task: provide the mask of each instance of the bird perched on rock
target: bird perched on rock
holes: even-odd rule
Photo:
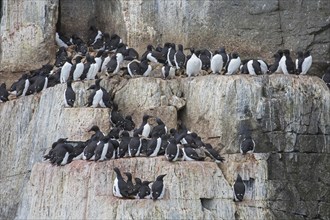
[[[68,80],[70,75],[70,71],[72,66],[72,64],[69,58],[68,57],[67,61],[66,61],[61,69],[60,78],[60,83],[66,83]]]
[[[87,105],[88,107],[93,106],[91,107],[95,108],[99,106],[102,107],[106,107],[111,108],[112,106],[112,102],[109,94],[104,88],[100,86],[100,83],[101,79],[99,79],[95,81],[95,85],[90,86],[87,90],[94,89],[94,92],[89,96]]]
[[[64,97],[64,101],[65,107],[73,107],[74,103],[76,99],[76,95],[73,89],[71,83],[72,85],[72,81],[68,81],[67,84],[67,88],[65,90]]]
[[[239,68],[241,64],[241,60],[237,52],[234,52],[232,55],[227,67],[227,70],[226,75],[231,75],[236,73]]]
[[[70,71],[70,75],[74,76],[73,77],[73,80],[76,81],[80,80],[80,78],[83,73],[84,69],[84,65],[81,61],[83,57],[81,56],[76,56],[75,60],[76,62],[72,67]],[[72,71],[72,75],[71,73]]]
[[[255,143],[253,139],[251,138],[253,137],[247,136],[249,137],[245,137],[242,141],[240,145],[240,151],[243,155],[247,153],[253,153],[255,148]]]
[[[139,156],[140,155],[141,147],[142,146],[140,138],[136,129],[134,133],[133,132],[133,137],[131,138],[129,143],[128,146],[128,155],[131,157]]]
[[[4,83],[3,82],[0,86],[0,102],[4,102],[9,101],[8,97],[9,95],[8,91],[6,89],[6,84]]]
[[[148,45],[147,48],[146,52],[141,56],[141,61],[145,60],[149,60],[150,62],[157,63],[163,63],[163,65],[166,61],[166,55],[168,54],[163,55],[162,53],[157,51],[153,51],[153,47],[154,48],[152,45]]]
[[[147,199],[151,198],[151,190],[149,186],[151,182],[152,183],[151,181],[143,181],[140,187],[139,188],[138,194],[137,194],[136,198],[143,199]]]
[[[214,149],[213,148],[211,144],[205,144],[205,146],[203,148],[205,152],[208,156],[214,160],[214,162],[219,163],[224,161],[225,159],[222,157],[221,157],[219,153]]]
[[[284,49],[286,50],[283,50],[283,55],[280,60],[279,63],[279,65],[283,73],[287,75],[288,74],[293,74],[295,70],[295,66],[290,55],[290,51],[288,49]]]
[[[214,54],[211,60],[210,66],[213,74],[220,74],[223,67],[224,63],[222,55],[220,55],[220,51],[216,50],[214,53]]]
[[[325,73],[322,77],[323,80],[330,90],[330,67],[328,67]]]
[[[148,138],[150,136],[151,130],[151,126],[148,122],[148,119],[152,116],[146,115],[144,115],[143,118],[143,120],[140,126],[137,131],[138,133],[139,134],[144,137]]]
[[[123,131],[120,138],[121,140],[119,144],[118,151],[118,156],[119,158],[123,158],[126,154],[128,151],[128,146],[130,142],[131,138],[129,135],[130,134],[126,131]]]
[[[233,186],[234,199],[232,200],[237,201],[242,201],[245,193],[245,184],[244,184],[242,179],[240,175],[238,173],[237,178]]]
[[[191,53],[191,57],[190,58],[187,62],[186,67],[186,72],[188,77],[195,76],[197,76],[200,72],[202,68],[202,62],[200,58],[198,57],[199,55],[199,51],[196,51],[196,53],[194,48],[190,48]]]
[[[119,71],[120,70],[120,66],[124,59],[123,55],[120,53],[116,53],[116,54],[112,56],[110,60],[107,64],[106,66],[108,74],[109,73],[117,74]]]
[[[176,138],[170,138],[168,142],[169,142],[165,150],[165,156],[167,160],[172,161],[177,161],[179,159],[179,155],[180,151],[179,147],[175,139]]]
[[[108,136],[104,136],[97,144],[97,145],[94,152],[95,156],[94,160],[97,161],[103,161],[111,158],[107,158],[108,151],[109,145],[108,140],[109,142],[110,137]]]
[[[209,50],[205,49],[204,49],[200,51],[199,57],[202,62],[202,70],[206,70],[207,71],[210,67],[211,60],[212,58],[212,54]]]
[[[175,77],[175,67],[172,67],[168,65],[164,65],[162,68],[162,75],[164,79],[171,79]]]
[[[183,159],[186,161],[200,161],[205,159],[205,158],[200,156],[197,152],[196,149],[193,148],[188,145],[184,145],[183,149],[182,147],[183,155]]]
[[[269,71],[270,73],[274,73],[277,72],[275,73],[281,72],[281,65],[280,67],[279,63],[281,59],[281,57],[282,51],[279,51],[273,55],[274,59],[274,63],[269,67]]]
[[[300,75],[304,75],[307,74],[307,73],[310,68],[312,64],[312,57],[310,53],[310,51],[306,51],[304,54],[304,58],[302,63],[301,66],[301,70]]]
[[[186,61],[186,57],[183,51],[183,47],[180,43],[178,46],[178,50],[176,52],[174,56],[174,60],[176,69],[180,69],[184,68],[185,63]]]
[[[161,137],[162,135],[167,133],[167,128],[164,122],[158,117],[156,117],[156,120],[157,124],[152,130],[151,135],[155,134],[157,137]]]
[[[297,57],[295,62],[295,66],[298,76],[302,71],[302,64],[304,59],[304,55],[302,51],[298,51],[297,53]]]
[[[153,157],[157,156],[160,149],[161,143],[161,139],[158,135],[157,133],[153,133],[152,136],[152,138],[148,141],[147,152],[147,156]]]
[[[167,175],[165,174],[163,175],[159,175],[156,179],[156,181],[152,184],[151,191],[152,198],[153,200],[162,199],[164,195],[165,191],[165,184],[163,182],[163,178]]]
[[[124,180],[121,174],[119,169],[116,167],[115,166],[114,170],[116,174],[116,177],[113,184],[113,194],[116,198],[117,197],[123,198],[128,197],[128,189],[127,184]]]

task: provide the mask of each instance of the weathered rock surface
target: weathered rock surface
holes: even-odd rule
[[[96,216],[100,218],[123,218],[124,209],[133,215],[129,218],[150,218],[155,215],[161,218],[189,218],[193,216],[199,219],[231,219],[235,218],[250,219],[256,216],[261,219],[278,218],[326,218],[329,214],[329,149],[330,99],[329,90],[319,78],[277,75],[252,77],[246,76],[209,76],[175,79],[166,81],[158,78],[145,78],[123,79],[116,77],[110,80],[102,80],[100,84],[108,90],[124,115],[132,114],[137,126],[141,121],[141,116],[146,112],[163,119],[169,128],[176,126],[177,121],[183,122],[191,130],[201,135],[206,142],[210,142],[222,152],[227,160],[219,168],[212,162],[194,163],[181,162],[172,164],[159,157],[154,159],[148,158],[124,159],[100,163],[77,161],[64,167],[53,167],[46,163],[40,163],[42,156],[57,138],[65,136],[74,141],[84,140],[90,136],[86,130],[96,123],[106,132],[110,127],[108,109],[92,109],[84,106],[90,92],[85,91],[94,81],[78,82],[73,84],[74,90],[78,93],[75,108],[64,108],[62,102],[65,85],[58,85],[39,94],[21,98],[0,104],[0,113],[2,125],[0,129],[0,159],[2,163],[0,169],[1,192],[0,207],[1,218],[92,218]],[[166,182],[170,186],[164,200],[154,203],[150,201],[122,200],[111,197],[111,187],[114,176],[113,170],[114,166],[131,171],[137,176],[153,179],[162,172],[169,173]],[[239,131],[242,124],[250,128],[257,145],[255,154],[243,156],[239,154]],[[231,187],[236,177],[237,173],[241,174],[248,187],[244,203],[234,204],[231,199]],[[174,96],[186,106],[179,111],[170,100]],[[161,205],[167,206],[166,211],[159,209]],[[138,212],[138,207],[144,207],[144,212]]]
[[[307,152],[330,153],[330,114],[329,110],[330,102],[329,91],[321,80],[316,77],[274,75],[258,77],[254,77],[239,75],[230,77],[210,75],[211,76],[191,79],[185,78],[181,80],[182,91],[186,100],[186,106],[180,114],[184,123],[203,137],[216,144],[221,143],[225,146],[222,153],[239,153],[239,141],[241,127],[246,127],[252,131],[252,135],[257,144],[255,152]]]
[[[45,0],[31,1],[9,0],[1,0],[1,9],[0,44],[0,71],[23,71],[40,68],[42,64],[52,62],[55,56],[55,26],[58,16],[58,0]]]

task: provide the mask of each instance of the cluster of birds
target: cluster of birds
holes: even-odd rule
[[[79,159],[95,161],[103,161],[113,159],[128,157],[136,157],[141,156],[154,157],[162,155],[169,161],[201,161],[205,160],[207,156],[217,163],[223,162],[224,158],[208,143],[204,143],[201,139],[195,132],[191,132],[183,126],[178,130],[171,128],[168,134],[166,125],[160,118],[156,118],[157,125],[153,126],[147,121],[152,117],[149,115],[144,115],[143,120],[139,128],[135,129],[135,124],[130,116],[123,117],[118,110],[112,109],[110,117],[110,121],[113,126],[109,133],[105,135],[98,126],[94,125],[88,132],[94,132],[89,139],[83,142],[78,142],[75,147],[65,138],[61,138],[52,144],[52,148],[44,158],[55,165],[65,165],[75,159]]]
[[[163,198],[165,191],[165,184],[163,183],[163,179],[167,174],[159,175],[155,181],[143,181],[139,178],[135,177],[134,179],[135,184],[133,183],[132,178],[132,174],[129,172],[123,172],[127,176],[127,180],[125,181],[119,169],[120,168],[115,167],[114,170],[116,174],[116,177],[113,184],[113,195],[116,197],[122,198],[145,199],[151,199],[155,200]],[[151,188],[150,186],[151,183]]]
[[[102,161],[119,158],[144,156],[153,157],[163,155],[169,161],[203,161],[207,156],[217,163],[223,162],[224,158],[214,149],[211,144],[204,143],[196,133],[190,131],[182,124],[178,130],[173,128],[168,132],[166,125],[160,118],[156,118],[157,125],[153,126],[147,121],[152,117],[148,115],[144,115],[140,127],[135,130],[135,124],[129,115],[125,117],[117,110],[117,105],[113,104],[116,107],[112,109],[110,116],[110,121],[112,125],[110,132],[105,136],[98,126],[94,125],[88,132],[94,132],[90,138],[83,142],[78,142],[75,147],[67,141],[67,138],[61,138],[52,144],[52,148],[44,158],[54,165],[66,165],[74,160],[79,159],[94,161]],[[138,194],[136,188],[127,187],[122,177],[118,175],[119,171],[116,171],[118,180],[124,188],[120,190],[114,187],[114,195],[119,197],[130,198],[134,197],[147,198],[146,192]],[[244,154],[253,152],[255,148],[255,143],[251,136],[247,136],[240,142],[240,152]],[[238,195],[244,195],[245,190],[245,186],[241,178],[237,178],[234,188],[235,201],[242,201],[243,197]],[[131,182],[129,176],[127,182]],[[135,183],[139,186],[139,180]],[[147,190],[144,185],[144,188],[140,190]],[[162,181],[162,179],[157,179],[157,181]],[[157,195],[152,195],[155,199]]]
[[[176,48],[176,44],[167,42],[163,46],[159,45],[156,48],[148,44],[146,51],[140,56],[134,48],[129,48],[117,34],[101,33],[103,32],[92,25],[89,29],[88,41],[86,43],[75,34],[68,38],[59,33],[56,33],[55,39],[59,48],[56,54],[56,60],[54,65],[48,64],[44,65],[39,69],[24,73],[7,91],[5,83],[2,83],[0,87],[0,102],[9,101],[8,96],[11,94],[17,97],[34,94],[60,83],[65,83],[69,81],[86,80],[90,80],[102,77],[103,75],[126,74],[132,77],[137,76],[149,76],[154,66],[152,63],[159,63],[162,67],[162,75],[164,79],[169,79],[181,73],[185,73],[189,77],[198,75],[203,71],[219,74],[231,75],[237,73],[255,75],[271,73],[298,74],[303,75],[307,73],[312,64],[312,57],[309,51],[304,52],[298,50],[295,63],[291,57],[289,49],[281,50],[274,54],[274,64],[268,65],[266,61],[259,59],[241,59],[237,52],[227,53],[224,47],[213,52],[207,49],[202,49],[196,50],[190,47],[191,55],[185,55],[183,46],[180,43]],[[330,66],[322,78],[330,88]]]

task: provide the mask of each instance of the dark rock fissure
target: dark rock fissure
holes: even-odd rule
[[[205,209],[211,211],[212,209],[211,204],[213,201],[213,199],[207,198],[200,198],[202,209],[202,210]]]

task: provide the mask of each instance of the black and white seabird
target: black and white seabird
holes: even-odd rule
[[[214,160],[214,162],[219,163],[224,161],[225,159],[222,157],[220,155],[212,146],[211,144],[205,144],[204,148],[203,146],[204,151],[210,158]]]
[[[102,32],[99,30],[93,25],[92,26],[91,25],[89,29],[88,38],[87,45],[91,46],[91,45],[95,44],[98,39],[102,39]]]
[[[113,105],[110,115],[110,120],[111,124],[115,127],[124,121],[124,117],[122,115],[118,110],[118,105],[115,103],[113,103]]]
[[[164,79],[171,79],[175,77],[175,67],[173,67],[169,65],[168,66],[167,64],[163,66],[161,70],[162,70],[162,75]]]
[[[127,184],[124,180],[121,174],[119,169],[116,167],[115,166],[114,170],[116,174],[116,177],[113,184],[113,195],[116,197],[124,198],[128,197],[128,189]]]
[[[149,123],[148,124],[148,119],[151,117],[148,115],[144,115],[143,118],[143,120],[137,132],[142,136],[146,138],[148,138],[150,135],[151,131],[151,127]]]
[[[224,64],[222,56],[220,53],[220,51],[216,50],[211,60],[210,66],[213,74],[220,74]]]
[[[310,51],[306,51],[304,54],[304,59],[301,66],[301,70],[300,75],[306,75],[312,64],[312,57],[310,53]]]
[[[330,90],[330,67],[328,67],[325,73],[322,77],[322,79],[328,87]]]
[[[21,96],[25,96],[27,92],[30,85],[30,83],[29,78],[27,74],[23,74],[19,81],[17,82],[16,87],[16,97]]]
[[[174,138],[170,138],[168,142],[169,142],[165,150],[165,156],[167,160],[172,161],[176,161],[178,160],[180,151],[179,146]]]
[[[282,52],[280,49],[278,52],[273,55],[274,59],[274,63],[269,67],[269,72],[272,73],[276,73],[274,72],[278,73],[281,72],[281,68],[279,64],[280,61],[282,56],[281,57]]]
[[[108,50],[112,52],[115,52],[118,47],[119,44],[122,43],[122,39],[116,34],[112,34],[109,38],[109,34],[108,33],[104,33],[103,36],[104,36],[105,46],[105,50]]]
[[[110,140],[109,136],[104,136],[98,143],[96,147],[94,152],[95,156],[94,160],[97,161],[103,161],[111,158],[107,158],[108,151],[109,145],[108,141]]]
[[[94,160],[95,158],[95,150],[100,139],[96,136],[93,136],[90,141],[84,149],[83,154],[83,155],[82,159],[85,160]]]
[[[200,58],[198,58],[199,54],[199,52],[197,51],[195,52],[194,48],[190,48],[191,53],[191,57],[190,58],[187,62],[186,67],[186,72],[188,77],[195,76],[197,76],[201,70],[202,68],[202,62]]]
[[[70,59],[68,58],[66,62],[64,64],[61,69],[60,78],[60,83],[66,83],[68,80],[70,75],[70,71],[72,66]]]
[[[126,185],[127,183],[128,194],[129,198],[131,196],[136,196],[136,195],[138,192],[139,191],[135,189],[132,179],[132,174],[129,172],[125,172],[123,173],[127,176]]]
[[[128,146],[130,142],[131,138],[129,135],[130,134],[126,131],[123,131],[120,138],[121,140],[119,144],[118,151],[118,156],[119,158],[123,158],[126,154],[128,151]]]
[[[72,81],[68,81],[67,84],[67,88],[65,89],[64,96],[64,101],[65,107],[73,107],[74,103],[76,99],[76,94],[73,89],[71,83],[72,85]]]
[[[72,67],[70,72],[73,71],[72,73],[73,81],[77,81],[81,79],[80,78],[83,73],[84,69],[84,65],[81,61],[83,57],[81,56],[76,56],[75,60],[76,62]],[[71,73],[70,74],[71,76]]]
[[[212,58],[212,54],[209,50],[205,49],[204,49],[200,51],[199,57],[202,62],[202,70],[206,70],[207,71],[210,67],[210,63]]]
[[[295,66],[298,76],[302,71],[302,64],[304,60],[304,55],[302,51],[298,51],[297,53],[297,57],[295,61]]]
[[[267,74],[268,72],[268,63],[267,65],[266,61],[260,59],[256,60],[258,61],[260,65],[262,75],[263,74]]]
[[[104,134],[103,133],[97,125],[93,125],[88,131],[89,132],[95,132],[91,137],[92,139],[95,135],[99,141],[100,139],[104,138]]]
[[[149,186],[151,182],[152,183],[151,181],[143,181],[139,189],[139,191],[136,197],[136,198],[141,199],[147,199],[151,198],[151,190]]]
[[[180,43],[178,46],[178,50],[176,52],[174,56],[174,61],[176,69],[183,69],[186,61],[186,57],[183,51],[183,47]]]
[[[157,124],[152,130],[151,135],[155,134],[157,137],[161,137],[162,135],[167,133],[167,128],[165,124],[160,118],[156,117],[156,120]]]
[[[129,144],[128,145],[128,155],[131,157],[139,156],[140,155],[141,147],[142,146],[140,138],[138,134],[139,133],[135,131],[133,134],[133,136],[130,140]]]
[[[146,59],[150,61],[150,62],[157,63],[165,63],[166,61],[166,55],[164,55],[160,52],[151,50],[153,49],[153,47],[152,45],[148,45],[147,47],[147,51],[141,56],[141,61],[146,60]]]
[[[238,54],[239,53],[234,52],[232,55],[227,67],[227,70],[226,75],[232,75],[236,73],[239,68],[241,64],[241,60]]]
[[[127,66],[127,69],[130,76],[133,77],[137,75],[141,75],[140,61],[136,60],[131,61]]]
[[[253,137],[245,137],[242,141],[240,145],[240,151],[243,155],[247,153],[253,153],[255,148],[255,143],[253,139],[251,138]]]
[[[153,137],[148,141],[147,152],[147,156],[152,157],[153,157],[157,156],[160,149],[161,143],[161,138],[160,136],[159,138],[157,133],[155,133],[151,136]]]
[[[242,179],[240,175],[238,173],[237,178],[233,186],[234,199],[232,200],[237,201],[242,201],[245,193],[245,184],[244,184]]]
[[[73,146],[71,144],[65,143],[59,143],[61,144],[57,144],[53,150],[52,148],[52,157],[50,160],[51,163],[58,166],[62,165],[62,166],[67,164],[71,162],[70,160],[69,162],[69,157],[73,150]]]
[[[116,53],[116,54],[112,56],[110,60],[106,66],[107,68],[107,72],[110,73],[117,74],[119,72],[122,61],[123,63],[124,58],[122,54],[120,53]]]
[[[295,69],[295,65],[290,56],[290,51],[286,49],[284,50],[283,51],[283,55],[280,60],[279,62],[279,66],[280,66],[282,72],[287,75],[289,74],[293,74]]]
[[[198,155],[198,154],[194,148],[188,146],[184,146],[182,149],[183,153],[183,159],[186,161],[199,161],[204,160],[204,158]]]
[[[165,174],[163,175],[159,175],[156,179],[156,180],[152,185],[151,190],[152,198],[153,200],[162,199],[164,195],[165,191],[165,184],[163,182],[163,178],[167,175]]]
[[[167,64],[172,67],[175,67],[176,65],[174,59],[176,52],[176,47],[174,43],[171,43],[167,53]]]
[[[151,65],[149,65],[148,60],[144,60],[139,63],[140,69],[140,74],[144,76],[144,77],[148,77],[149,76],[152,69]]]
[[[9,94],[6,88],[6,84],[4,83],[3,82],[0,86],[0,102],[5,102],[10,100],[8,98]]]

